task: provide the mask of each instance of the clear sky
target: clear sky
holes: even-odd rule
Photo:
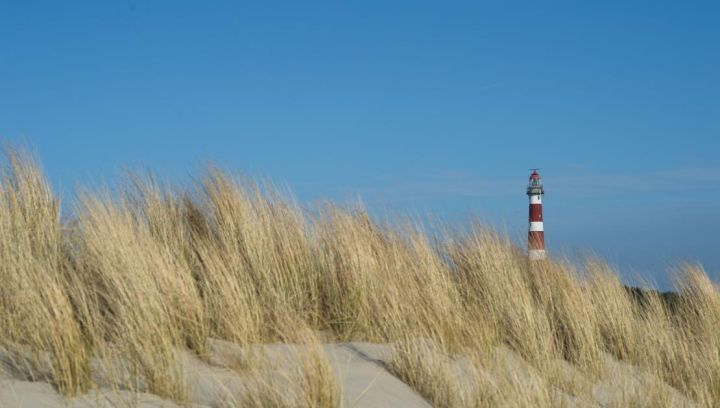
[[[68,195],[76,184],[111,179],[122,166],[146,166],[173,180],[184,181],[204,160],[212,159],[229,168],[288,184],[303,203],[324,197],[348,202],[360,196],[370,209],[432,214],[459,223],[473,214],[521,239],[527,227],[527,198],[524,193],[529,167],[541,167],[546,186],[545,215],[547,247],[556,253],[594,250],[619,266],[628,279],[638,271],[667,288],[666,267],[681,259],[700,260],[716,280],[720,269],[720,140],[720,1],[610,1],[561,2],[513,1],[220,2],[148,1],[124,2],[7,1],[0,4],[0,138],[30,143],[39,154],[54,185]]]

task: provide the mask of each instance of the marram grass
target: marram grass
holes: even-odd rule
[[[51,361],[45,378],[66,396],[76,396],[94,387],[90,360],[127,362],[114,378],[116,388],[130,388],[142,383],[150,393],[185,402],[188,385],[178,365],[178,349],[207,359],[207,338],[223,339],[242,345],[281,342],[320,345],[316,333],[335,341],[359,340],[394,344],[395,354],[388,368],[436,406],[553,405],[551,386],[581,398],[588,389],[561,381],[556,374],[559,362],[568,362],[592,378],[601,376],[607,354],[632,365],[678,390],[684,397],[706,407],[720,406],[720,293],[699,265],[684,265],[677,275],[678,298],[670,305],[658,295],[648,291],[641,303],[622,285],[613,270],[600,260],[589,260],[579,268],[557,259],[529,265],[523,254],[508,238],[478,226],[431,235],[407,221],[390,225],[376,222],[361,208],[344,208],[327,203],[306,209],[266,185],[234,177],[210,167],[189,187],[166,186],[149,177],[130,175],[112,195],[104,190],[80,192],[71,217],[62,218],[59,199],[53,194],[36,161],[29,155],[8,148],[0,175],[0,347],[23,356],[18,364],[40,364],[43,359]],[[292,390],[304,406],[340,406],[340,391],[320,351],[305,357]],[[501,346],[519,355],[544,381],[545,387],[520,386],[513,378],[493,378],[491,388],[481,374],[498,359],[494,351]],[[286,404],[283,390],[260,386],[237,402],[237,406],[274,406]],[[644,392],[660,405],[668,403],[667,395],[650,384]],[[462,357],[467,368],[461,382],[450,361]],[[627,404],[638,404],[628,395]]]

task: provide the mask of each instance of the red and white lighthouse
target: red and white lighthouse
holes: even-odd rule
[[[536,168],[533,171],[529,179],[527,190],[527,194],[529,198],[529,221],[528,244],[528,257],[530,261],[536,261],[545,259],[546,255],[544,240],[544,231],[542,209],[542,198],[544,191],[541,178]]]

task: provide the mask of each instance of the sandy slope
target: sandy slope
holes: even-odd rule
[[[430,406],[422,397],[386,370],[381,359],[388,354],[389,348],[362,343],[325,344],[322,349],[330,362],[347,406],[367,407]],[[189,402],[200,407],[215,407],[226,406],[240,400],[252,381],[242,368],[235,367],[248,358],[248,352],[236,345],[222,341],[211,340],[211,358],[208,364],[189,354],[184,355],[184,367],[189,386]],[[134,393],[127,391],[115,391],[105,388],[95,390],[84,396],[70,400],[64,400],[49,383],[41,381],[28,381],[28,374],[9,367],[8,354],[3,354],[6,370],[0,376],[0,407],[84,407],[107,406],[175,407],[177,404],[146,393]],[[292,346],[277,344],[254,347],[251,358],[262,358],[267,367],[267,378],[273,378],[281,388],[298,360],[298,349]],[[106,379],[96,378],[97,383],[104,383]],[[42,378],[42,366],[36,376]]]
[[[210,340],[211,355],[208,364],[187,353],[183,357],[185,372],[189,386],[188,402],[197,407],[219,407],[231,405],[241,400],[244,393],[250,392],[258,373],[272,383],[274,387],[289,387],[288,382],[299,365],[299,352],[303,351],[302,347],[283,344],[257,345],[248,350],[224,341]],[[393,354],[391,346],[355,342],[322,345],[322,351],[330,362],[336,381],[340,385],[345,405],[360,407],[428,407],[429,403],[385,368]],[[622,406],[630,399],[644,406],[652,406],[660,399],[678,407],[694,405],[674,389],[654,378],[645,375],[635,367],[617,361],[609,355],[604,355],[605,375],[594,383],[578,369],[564,361],[557,361],[557,372],[564,390],[551,385],[553,406]],[[150,394],[100,388],[78,398],[66,401],[46,382],[29,380],[29,371],[11,367],[8,353],[0,353],[4,369],[0,374],[0,407],[84,407],[107,406],[174,407],[179,405]],[[515,353],[504,347],[498,347],[494,353],[493,361],[480,378],[485,378],[492,388],[502,378],[508,378],[523,389],[548,389],[547,381]],[[469,362],[461,358],[453,360],[458,384],[471,393],[479,385],[468,382]],[[108,383],[101,370],[97,370],[95,381],[100,384]],[[242,366],[252,362],[255,368],[260,360],[258,372]],[[42,378],[43,367],[36,367],[35,379]],[[654,389],[662,395],[646,395],[647,389]]]

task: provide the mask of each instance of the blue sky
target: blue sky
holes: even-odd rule
[[[211,159],[229,168],[287,183],[304,203],[324,197],[348,202],[360,197],[372,210],[432,214],[458,223],[474,215],[521,238],[527,223],[526,169],[541,166],[546,185],[545,214],[548,247],[557,253],[597,252],[619,266],[627,279],[639,272],[667,288],[664,270],[679,259],[699,260],[717,280],[719,267],[720,193],[720,2],[645,1],[559,2],[219,2],[148,1],[126,2],[20,2],[0,5],[0,138],[30,143],[40,155],[51,180],[64,194],[71,194],[75,183],[94,183],[113,178],[121,167],[148,167],[173,180],[184,181],[205,160]]]

